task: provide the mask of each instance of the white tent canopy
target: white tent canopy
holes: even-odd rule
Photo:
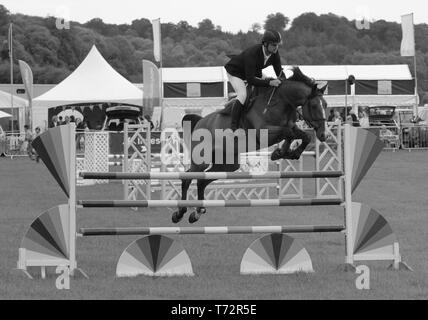
[[[10,108],[12,107],[12,103],[11,94],[0,90],[0,108]],[[17,96],[13,95],[13,107],[19,108],[20,107],[25,107],[29,104],[27,100]]]
[[[8,113],[4,112],[0,110],[0,118],[2,118],[11,117],[12,115]]]
[[[86,57],[76,70],[60,83],[49,91],[33,100],[33,108],[47,108],[64,105],[75,104],[111,102],[131,104],[135,105],[142,106],[142,91],[126,79],[111,67],[102,56],[94,45]]]

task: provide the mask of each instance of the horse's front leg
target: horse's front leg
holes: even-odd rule
[[[207,180],[199,179],[201,180],[197,180],[197,188],[198,200],[204,200],[204,193],[206,188],[213,180]],[[197,221],[198,221],[201,216],[201,215],[206,213],[206,208],[202,206],[201,207],[197,207],[189,216],[189,223],[193,223]]]
[[[290,145],[294,138],[294,132],[289,128],[285,128],[284,127],[282,137],[283,135],[284,142],[281,147],[276,149],[272,152],[271,158],[272,162],[280,159],[288,158],[288,157],[290,153]]]
[[[308,134],[304,131],[295,126],[292,131],[293,131],[294,135],[294,139],[300,139],[302,142],[297,148],[289,152],[289,158],[292,159],[299,159],[301,155],[306,148],[309,144],[311,140],[310,135]]]

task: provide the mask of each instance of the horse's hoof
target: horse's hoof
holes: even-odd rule
[[[175,211],[172,216],[172,221],[173,223],[177,223],[181,221],[184,215],[184,212],[176,211]]]
[[[201,215],[206,213],[206,208],[204,207],[198,207],[197,209],[190,214],[189,218],[189,222],[192,223],[193,223],[199,220],[201,216]]]
[[[193,211],[189,216],[189,223],[192,223],[190,224],[197,222],[199,219],[201,215],[202,214],[200,214],[195,211]]]
[[[278,160],[282,158],[281,151],[278,149],[277,149],[273,151],[271,155],[271,160],[274,161]]]

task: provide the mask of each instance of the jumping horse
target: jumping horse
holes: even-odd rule
[[[325,109],[327,104],[323,96],[326,86],[318,88],[314,80],[304,75],[298,67],[292,69],[294,75],[286,79],[282,79],[281,85],[275,88],[258,88],[258,94],[253,100],[251,108],[244,113],[240,122],[240,128],[247,132],[254,128],[258,139],[262,129],[267,129],[268,134],[267,139],[268,147],[284,140],[283,145],[272,153],[271,160],[286,159],[299,159],[302,153],[310,142],[311,138],[308,134],[296,126],[299,112],[304,121],[315,131],[317,139],[322,142],[326,140],[325,125]],[[234,101],[230,101],[224,109],[210,114],[204,117],[194,114],[185,115],[182,120],[184,129],[185,120],[190,122],[191,133],[201,128],[209,131],[213,140],[211,144],[212,154],[211,163],[201,163],[191,158],[191,164],[187,172],[233,172],[240,168],[238,146],[232,147],[233,157],[233,163],[225,161],[226,155],[225,141],[220,145],[214,141],[217,129],[227,130],[231,125],[230,108]],[[197,183],[198,200],[204,200],[204,190],[213,180],[199,179]],[[193,223],[199,220],[200,216],[206,212],[205,207],[198,207],[189,215],[189,222]],[[177,224],[187,211],[186,207],[181,207],[172,214],[172,221]],[[181,200],[186,200],[188,189],[193,179],[183,179],[181,184],[182,194]],[[247,143],[245,152],[255,151],[259,149],[260,142],[257,138],[256,145],[252,147]],[[301,140],[301,144],[294,150],[289,149],[293,140]],[[198,144],[192,142],[190,155]],[[215,156],[216,152],[220,153],[222,157]],[[237,136],[229,128],[230,134]],[[301,112],[297,109],[301,106]]]

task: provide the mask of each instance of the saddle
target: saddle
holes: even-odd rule
[[[249,84],[246,88],[247,93],[246,98],[244,105],[243,112],[241,112],[241,122],[243,118],[244,119],[246,115],[253,105],[255,100],[258,95],[258,88],[254,86],[250,85]],[[236,100],[236,98],[234,98],[230,100],[224,105],[224,109],[223,109],[218,113],[225,115],[230,115],[233,107]]]

